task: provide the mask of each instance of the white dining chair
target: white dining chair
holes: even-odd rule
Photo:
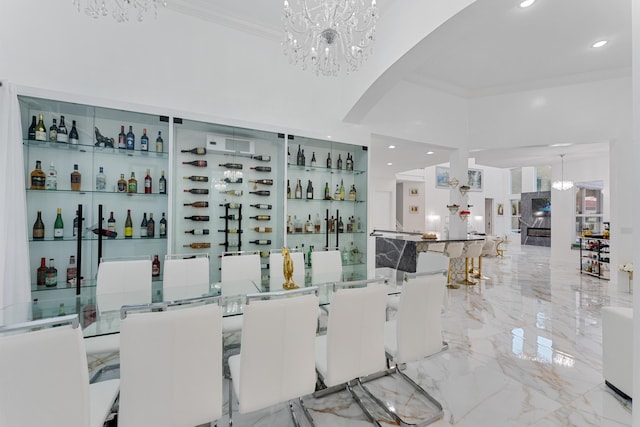
[[[329,250],[327,251],[313,251],[311,254],[312,265],[311,278],[312,284],[333,283],[341,282],[343,272],[340,251],[336,250]]]
[[[269,266],[270,280],[270,290],[274,291],[282,289],[282,286],[285,281],[283,269],[283,255],[279,250],[275,251],[270,254]],[[293,262],[294,271],[293,272],[293,279],[296,284],[301,287],[304,287],[305,283],[305,265],[304,254],[301,252],[290,252],[290,255]]]
[[[203,254],[190,255],[186,259],[184,255],[165,255],[163,271],[163,300],[168,301],[193,297],[203,296],[209,293],[210,289],[210,283],[209,274],[210,270],[209,259],[209,255],[205,253]]]
[[[258,289],[256,285],[260,286],[262,278],[260,256],[258,251],[251,252],[228,252],[224,253],[221,259],[221,292],[222,296],[231,296],[244,295],[250,293],[255,293]],[[224,318],[223,327],[223,332],[225,335],[241,331],[243,324],[243,316],[228,316]]]
[[[222,309],[217,303],[220,298],[204,297],[170,302],[123,307],[121,325],[120,375],[121,381],[119,404],[118,425],[122,427],[152,426],[157,427],[175,427],[199,425],[217,420],[222,416],[223,396],[222,373]]]
[[[0,328],[0,425],[16,427],[39,426],[64,427],[102,427],[110,413],[118,393],[119,379],[89,384],[87,360],[84,346],[84,342],[77,314],[68,316],[38,320],[18,325]]]

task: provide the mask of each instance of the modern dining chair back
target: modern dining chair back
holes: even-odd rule
[[[315,251],[311,253],[312,267],[312,284],[333,283],[342,282],[342,265],[340,251],[334,250],[330,250],[328,251]]]
[[[279,252],[270,253],[269,267],[270,277],[270,289],[275,291],[282,288],[282,286],[285,281],[283,269],[283,255]],[[293,263],[294,270],[293,275],[293,279],[296,284],[301,287],[305,285],[305,269],[304,254],[301,252],[289,252]]]
[[[453,281],[455,281],[455,277],[452,277],[452,273],[451,269],[452,265],[452,260],[461,257],[464,249],[464,242],[448,242],[445,248],[444,253],[449,259],[448,271],[447,276],[447,285]],[[451,284],[451,287],[460,287],[457,285]]]
[[[0,426],[25,427],[32,426],[71,427],[101,427],[109,414],[118,392],[118,380],[111,380],[89,385],[88,369],[82,334],[76,314],[57,318],[34,321],[20,325],[16,328],[0,328]],[[29,331],[35,328],[46,328],[41,330]]]
[[[203,305],[207,298],[194,302],[188,300],[123,308],[123,318],[121,322],[121,348],[120,352],[121,384],[118,425],[122,427],[154,426],[161,427],[193,426],[211,422],[220,418],[222,414],[222,309],[218,304],[210,303]]]
[[[260,284],[261,278],[261,270],[260,255],[257,253],[251,253],[249,254],[231,255],[223,256],[221,259],[221,280],[223,283],[228,282],[236,282],[246,280],[253,281]]]
[[[151,287],[152,277],[152,267],[151,260],[147,258],[145,259],[121,260],[102,260],[98,267],[96,286],[96,296],[97,308],[100,313],[111,311],[119,311],[122,306],[126,304],[142,304],[151,302],[152,291]]]
[[[202,296],[208,293],[210,287],[209,272],[210,270],[208,254],[200,254],[193,257],[183,258],[183,256],[167,255],[164,260],[163,281],[163,299],[166,301]]]

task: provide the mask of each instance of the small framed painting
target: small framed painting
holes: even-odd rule
[[[412,205],[409,208],[409,212],[413,214],[417,214],[419,211],[419,210],[418,206]]]
[[[418,188],[410,188],[409,193],[410,196],[418,196],[419,194]]]
[[[504,213],[504,205],[501,203],[500,202],[497,206],[497,215],[502,216]]]

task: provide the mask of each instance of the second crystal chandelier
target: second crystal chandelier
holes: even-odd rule
[[[284,0],[284,39],[283,43],[285,54],[290,56],[290,61],[305,69],[310,65],[316,75],[337,76],[343,66],[347,73],[357,70],[372,50],[378,13],[375,0]]]

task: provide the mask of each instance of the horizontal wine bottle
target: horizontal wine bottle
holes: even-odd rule
[[[190,203],[186,203],[182,204],[185,206],[189,206],[199,208],[204,208],[209,207],[209,203],[206,201],[195,201],[197,202]]]
[[[241,207],[242,205],[238,203],[223,203],[225,204],[221,204],[218,206],[226,207],[230,209],[237,209]]]
[[[207,154],[207,151],[205,147],[197,147],[192,149],[186,150],[181,150],[181,153],[190,153],[198,155],[203,155]]]
[[[197,182],[208,182],[209,178],[206,176],[185,176],[182,178]]]
[[[194,194],[209,194],[209,189],[201,189],[196,188],[192,189],[184,189],[184,192],[188,192]]]
[[[256,155],[252,156],[253,159],[261,161],[268,162],[271,160],[271,156],[267,155]]]
[[[194,160],[196,161],[184,162],[183,160],[182,164],[190,165],[198,167],[207,167],[207,161],[205,160]]]
[[[96,227],[95,226],[92,230],[93,233],[97,235],[100,234],[109,238],[111,238],[115,239],[117,236],[117,232],[111,230],[105,229],[100,230]],[[101,234],[100,232],[101,230]]]
[[[194,249],[210,248],[211,246],[212,245],[208,242],[198,242],[194,243],[183,245],[183,247],[188,247]]]
[[[241,216],[234,214],[228,214],[230,215],[220,216],[221,219],[237,220],[241,219]]]
[[[188,219],[195,221],[200,221],[205,222],[209,221],[209,216],[195,215],[191,216],[188,216],[183,218]]]
[[[243,165],[238,163],[227,163],[223,164],[219,164],[219,166],[224,167],[230,169],[243,169]]]
[[[271,244],[271,240],[253,240],[248,242],[251,243],[258,245],[269,245]]]
[[[219,193],[236,196],[241,196],[243,195],[243,191],[241,190],[228,190],[226,191],[222,191]]]
[[[224,177],[223,182],[228,183],[243,183],[243,179],[241,178],[225,178]]]
[[[270,204],[253,204],[249,205],[258,209],[270,210],[272,209],[272,205]]]
[[[209,229],[205,229],[199,230],[193,229],[191,230],[187,230],[186,229],[185,234],[200,235],[209,235]]]
[[[268,233],[272,232],[272,227],[256,227],[255,226],[254,231],[261,233]]]
[[[265,220],[270,220],[271,218],[271,216],[269,215],[259,215],[255,216],[252,216],[249,218],[258,220],[262,221]]]
[[[273,185],[273,179],[259,179],[257,180],[249,180],[248,182],[260,184],[267,185]]]
[[[218,232],[220,232],[232,234],[238,234],[243,233],[243,230],[239,230],[235,228],[230,228],[232,229],[222,230],[218,230]]]
[[[268,166],[256,166],[254,167],[250,167],[251,170],[254,170],[260,172],[271,172],[271,170],[272,168]]]
[[[248,193],[255,194],[261,196],[268,196],[270,195],[270,191],[268,190],[259,190],[257,191],[251,191]]]

